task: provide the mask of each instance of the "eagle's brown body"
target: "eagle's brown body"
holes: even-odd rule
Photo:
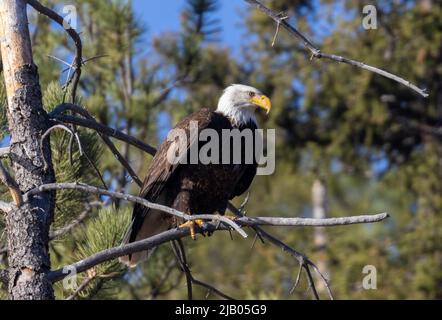
[[[146,177],[142,188],[140,192],[140,196],[152,202],[168,206],[188,214],[224,214],[229,200],[245,192],[250,185],[256,173],[257,166],[255,162],[251,164],[221,164],[221,157],[220,164],[171,164],[167,157],[167,153],[173,142],[165,141],[161,146],[154,158]],[[147,208],[136,204],[133,211],[133,219],[131,227],[125,241],[131,242],[149,237],[183,223],[169,214]],[[189,139],[188,146],[189,147],[191,138],[189,133],[190,121],[198,121],[198,132],[207,128],[214,129],[219,133],[221,147],[221,133],[223,129],[232,129],[237,128],[226,116],[208,109],[202,109],[177,124],[175,128],[184,129]],[[133,265],[146,256],[147,252],[133,254],[122,259],[126,264]],[[241,130],[248,128],[253,130],[257,128],[255,123],[251,122],[237,129]],[[204,142],[199,142],[199,149],[203,146]],[[224,152],[220,146],[220,157]],[[244,147],[242,152],[244,156]]]

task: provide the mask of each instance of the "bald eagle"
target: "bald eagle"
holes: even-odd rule
[[[172,163],[167,155],[174,141],[167,139],[160,147],[153,160],[140,191],[140,196],[151,202],[162,204],[188,214],[224,214],[229,200],[244,193],[249,187],[257,171],[257,162],[248,163],[244,162],[245,144],[250,142],[241,140],[242,162],[236,164],[231,162],[227,163],[220,161],[204,164],[199,161],[195,163]],[[183,129],[188,136],[192,122],[198,125],[198,135],[205,129],[210,129],[221,135],[224,130],[232,130],[236,129],[240,132],[247,129],[255,131],[258,127],[254,112],[259,108],[263,108],[269,113],[271,106],[270,100],[257,89],[246,85],[235,84],[226,88],[219,100],[217,108],[214,112],[205,108],[192,114],[177,124],[174,129]],[[178,226],[182,221],[166,213],[135,204],[132,217],[132,222],[122,243],[128,243],[144,239]],[[151,252],[144,251],[120,258],[120,261],[131,267],[149,256]],[[190,139],[186,146],[186,158],[190,152],[191,144],[200,140]],[[220,144],[220,159],[225,151],[225,145]],[[191,228],[192,237],[194,237],[193,222],[184,224]],[[202,148],[204,143],[199,142],[197,148]]]

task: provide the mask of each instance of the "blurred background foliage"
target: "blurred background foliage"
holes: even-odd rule
[[[190,113],[206,106],[214,108],[223,88],[232,83],[245,83],[258,87],[271,98],[274,107],[269,117],[259,116],[261,127],[277,129],[277,154],[276,171],[273,175],[256,177],[246,212],[252,216],[312,216],[312,183],[320,178],[327,190],[327,215],[332,217],[389,211],[391,217],[387,222],[371,225],[325,228],[326,245],[317,247],[314,230],[309,228],[269,228],[273,233],[321,265],[330,278],[337,299],[442,299],[442,10],[438,0],[372,1],[378,11],[378,29],[364,30],[361,24],[364,1],[296,0],[270,0],[262,2],[276,11],[286,12],[294,25],[307,35],[324,51],[349,57],[393,72],[429,90],[430,98],[423,99],[405,87],[371,73],[333,62],[310,60],[309,54],[298,41],[281,30],[275,47],[270,46],[276,27],[269,18],[255,10],[242,11],[244,39],[235,54],[216,39],[219,28],[217,13],[220,0],[183,0],[180,30],[149,39],[145,37],[147,28],[135,15],[131,1],[119,0],[100,1],[75,0],[85,57],[91,60],[84,66],[80,87],[81,103],[101,122],[124,131],[152,145],[159,145],[172,125]],[[246,240],[219,231],[211,237],[185,242],[193,275],[236,298],[259,299],[295,299],[312,298],[304,275],[297,290],[290,294],[298,269],[295,261],[275,247],[257,242],[251,250],[253,235]],[[67,226],[86,210],[81,223],[51,242],[51,256],[54,269],[119,243],[130,218],[131,205],[71,192],[59,192],[54,230]],[[170,245],[164,245],[157,249],[151,259],[134,270],[128,271],[115,261],[99,266],[78,280],[89,284],[75,298],[153,299],[186,298],[185,279],[178,269]],[[88,157],[81,156],[75,143],[69,156],[69,134],[62,131],[52,134],[53,157],[58,181],[81,181],[101,186],[100,178],[90,164],[95,163],[109,189],[137,194],[138,188],[93,132],[80,129],[84,150]],[[72,61],[73,46],[61,29],[31,10],[30,17],[35,59],[39,69],[46,110],[50,110],[62,100],[62,85],[66,78],[65,66],[48,55]],[[115,144],[140,176],[144,177],[151,157],[124,144]],[[362,288],[363,268],[366,264],[377,267],[377,290],[366,290]],[[4,146],[8,141],[5,107],[0,114],[1,139]],[[65,298],[73,293],[57,285],[57,297]],[[205,298],[208,291],[195,286],[195,298]],[[5,245],[4,224],[0,215],[1,247]],[[104,202],[105,208],[87,207],[90,202]],[[57,10],[60,1],[41,1]],[[0,83],[1,105],[5,103],[3,83]],[[1,252],[0,264],[6,264],[6,252]],[[2,198],[8,199],[8,193],[1,186]]]

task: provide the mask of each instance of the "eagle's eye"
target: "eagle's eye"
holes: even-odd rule
[[[249,97],[254,97],[255,95],[255,93],[251,91],[248,93]]]

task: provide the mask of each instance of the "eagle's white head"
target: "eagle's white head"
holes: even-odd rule
[[[248,124],[252,120],[256,125],[255,111],[259,108],[264,108],[268,114],[271,108],[271,103],[269,98],[261,93],[259,90],[253,87],[239,84],[233,84],[225,89],[218,103],[217,111],[227,117],[237,126],[244,124]]]

